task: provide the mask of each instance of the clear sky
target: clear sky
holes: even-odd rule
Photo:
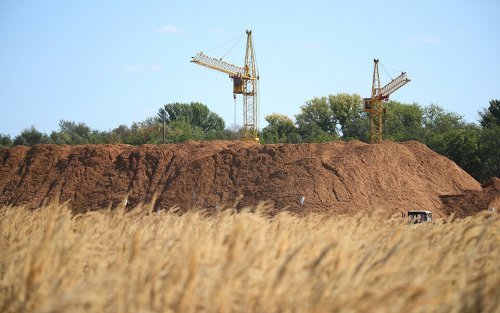
[[[162,105],[175,102],[201,102],[225,119],[227,127],[234,123],[234,104],[231,81],[227,75],[190,63],[191,57],[200,51],[217,58],[224,56],[232,44],[208,51],[234,39],[248,29],[252,30],[259,73],[259,128],[266,127],[264,116],[274,112],[294,117],[308,99],[344,92],[370,97],[374,57],[386,67],[399,72],[389,72],[394,79],[404,70],[412,81],[391,95],[391,99],[406,103],[416,102],[424,106],[433,103],[464,116],[468,122],[477,122],[479,110],[489,106],[490,99],[500,99],[500,18],[500,1],[426,1],[260,1],[134,1],[130,0],[112,1],[51,1],[0,0],[0,133],[10,134],[12,138],[31,125],[48,134],[57,128],[60,119],[85,123],[94,129],[109,130],[122,124],[131,125],[155,114]],[[245,39],[223,59],[243,67],[245,51]],[[238,124],[242,124],[242,97],[238,95],[236,111]],[[380,69],[381,84],[385,85],[391,79]]]

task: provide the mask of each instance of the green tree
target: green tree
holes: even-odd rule
[[[133,132],[127,125],[123,124],[124,125],[120,125],[111,131],[111,135],[113,139],[116,143],[127,143],[127,138],[132,137],[133,137],[134,133]]]
[[[347,141],[354,140],[359,140],[363,142],[368,143],[371,141],[370,132],[371,131],[370,126],[371,121],[370,118],[370,113],[366,112],[362,112],[359,116],[353,118],[345,127],[343,134],[343,140]]]
[[[114,130],[115,141],[119,135],[120,141],[122,143],[134,145],[151,144],[159,143],[163,134],[163,131],[160,126],[157,122],[155,118],[151,117],[139,122],[133,122],[129,129],[126,125],[123,125],[118,128]]]
[[[92,130],[89,136],[88,141],[89,144],[105,144],[110,143],[108,140],[109,133],[105,131],[100,131],[96,129]]]
[[[491,127],[495,125],[500,126],[500,100],[493,100],[493,99],[489,101],[490,106],[482,112],[478,112],[480,116],[480,120],[479,121],[482,127]]]
[[[479,137],[480,132],[477,126],[471,125],[468,129],[462,130],[454,130],[444,133],[442,136],[441,148],[437,152],[445,156],[453,161],[466,172],[479,181],[481,174],[481,162],[479,150],[480,146]]]
[[[339,93],[336,95],[329,95],[328,100],[329,105],[333,115],[332,119],[336,124],[340,126],[340,131],[343,139],[347,139],[346,134],[346,128],[348,128],[350,124],[359,122],[356,119],[360,118],[363,109],[362,104],[362,99],[360,95],[356,94]]]
[[[84,123],[78,123],[78,124],[73,121],[59,120],[59,132],[67,134],[71,140],[71,145],[89,144],[90,142],[91,128]]]
[[[452,130],[465,129],[467,124],[463,116],[458,114],[454,112],[445,111],[442,107],[434,104],[430,104],[424,108],[424,116],[423,123],[425,128],[428,132],[437,133],[445,133]]]
[[[481,161],[481,168],[479,177],[475,179],[481,182],[484,182],[493,177],[500,177],[500,126],[492,125],[491,127],[483,128],[480,134],[480,149],[479,154]]]
[[[274,113],[265,117],[265,119],[268,123],[268,126],[265,127],[259,135],[260,141],[262,144],[275,143],[298,143],[303,142],[299,134],[298,136],[298,130],[293,121],[288,116],[280,114]]]
[[[455,113],[446,111],[441,107],[434,104],[424,107],[424,116],[425,138],[425,144],[431,149],[441,154],[446,153],[444,148],[446,144],[444,142],[444,135],[448,132],[458,130],[463,130],[467,129],[468,125],[462,116]]]
[[[146,122],[134,122],[129,129],[126,125],[122,125],[121,130],[121,143],[133,145],[152,144],[158,141],[162,134],[162,132],[157,125],[150,125]]]
[[[14,145],[19,145],[32,146],[36,144],[43,143],[51,143],[50,137],[47,134],[39,132],[35,127],[33,124],[30,129],[27,128],[22,131],[20,135],[16,136],[13,142]]]
[[[157,122],[161,122],[163,113],[165,111],[165,119],[167,124],[179,121],[186,121],[190,124],[201,129],[203,132],[212,131],[222,131],[225,127],[225,122],[220,116],[215,113],[210,111],[207,106],[197,102],[191,102],[190,104],[180,103],[166,104],[163,108],[159,108]]]
[[[50,137],[53,144],[61,145],[65,144],[66,145],[71,145],[71,139],[67,133],[63,132],[58,132],[52,131]]]
[[[234,125],[232,126],[227,128],[222,131],[222,140],[231,140],[229,141],[238,140],[242,140],[244,133],[244,129],[242,126]]]
[[[327,97],[315,98],[305,103],[301,108],[301,113],[295,115],[297,125],[299,129],[299,133],[305,141],[312,142],[321,142],[335,140],[339,140],[339,135],[344,140],[365,140],[368,135],[365,133],[370,130],[369,125],[367,129],[366,122],[367,115],[362,113],[362,99],[360,95],[356,94],[339,93]],[[318,126],[321,131],[319,133]]]
[[[413,140],[417,140],[424,143],[424,130],[423,126],[424,114],[424,109],[416,103],[410,104],[405,104],[395,101],[390,101],[383,106],[386,108],[386,113],[383,119],[384,122],[382,130],[383,134],[383,139],[399,142]]]
[[[206,141],[223,140],[227,140],[225,136],[226,132],[223,130],[215,131],[211,130],[204,133],[203,134],[203,140]]]
[[[305,123],[299,124],[298,133],[304,142],[313,143],[321,143],[325,142],[338,141],[339,139],[336,133],[328,133],[322,130],[317,124],[313,122],[308,122],[310,123]]]
[[[200,141],[203,140],[203,132],[202,128],[193,125],[189,123],[188,119],[179,120],[175,121],[169,123],[166,130],[166,138],[175,144],[190,140]]]
[[[307,101],[304,105],[300,107],[301,111],[299,114],[295,115],[296,122],[300,130],[301,129],[308,129],[313,130],[317,133],[316,128],[318,128],[323,132],[329,135],[333,136],[337,131],[336,127],[337,125],[333,115],[333,112],[331,108],[327,97],[323,97],[319,98],[315,97],[314,99]],[[312,124],[316,125],[318,127],[313,127]]]
[[[10,135],[5,135],[1,133],[0,134],[0,148],[7,147],[9,147],[13,145],[13,141],[11,139]]]

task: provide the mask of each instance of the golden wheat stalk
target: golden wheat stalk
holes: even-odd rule
[[[500,312],[500,222],[496,214],[486,212],[461,220],[407,226],[404,220],[376,214],[356,217],[311,215],[300,218],[284,212],[270,219],[264,213],[271,208],[263,203],[255,211],[227,209],[214,214],[196,209],[181,216],[173,211],[154,212],[152,205],[139,206],[126,213],[123,203],[113,210],[73,215],[66,206],[54,203],[32,211],[19,207],[0,208],[0,312],[476,312]]]

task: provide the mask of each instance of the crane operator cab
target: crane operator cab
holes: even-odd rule
[[[432,221],[432,213],[429,211],[414,210],[410,210],[409,212],[408,210],[408,224],[412,224],[430,222]]]

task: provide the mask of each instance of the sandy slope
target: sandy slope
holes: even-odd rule
[[[485,192],[479,183],[450,160],[437,154],[418,142],[397,143],[386,141],[375,144],[366,144],[358,141],[317,144],[287,144],[263,145],[239,141],[187,142],[177,145],[145,145],[137,147],[126,145],[92,145],[76,146],[38,145],[30,148],[22,146],[0,149],[0,205],[26,205],[34,209],[44,201],[50,201],[59,193],[62,201],[69,201],[71,206],[80,210],[107,208],[111,202],[116,204],[124,199],[128,192],[130,205],[150,201],[157,194],[157,208],[169,208],[177,204],[181,211],[201,207],[212,210],[222,204],[230,207],[239,195],[244,195],[237,207],[256,204],[263,199],[274,203],[274,213],[284,208],[298,213],[300,196],[306,197],[303,208],[304,212],[332,212],[353,215],[360,211],[371,211],[375,209],[398,212],[413,209],[427,209],[442,217],[456,211],[465,216],[487,208],[500,194],[497,181],[493,181],[492,192]],[[451,201],[453,195],[463,198],[472,196],[485,199],[475,202],[478,206],[464,210],[461,205],[472,205],[466,201]]]

